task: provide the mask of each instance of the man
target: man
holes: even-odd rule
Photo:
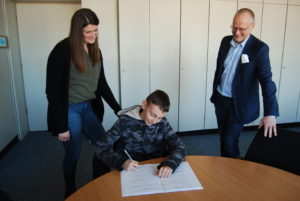
[[[142,105],[137,105],[119,112],[120,117],[113,126],[101,140],[97,143],[98,145],[93,162],[93,171],[94,179],[108,172],[113,169],[133,171],[139,167],[138,161],[141,161],[161,157],[168,156],[158,167],[157,176],[165,178],[170,176],[180,164],[184,158],[186,151],[183,143],[173,130],[171,126],[165,117],[168,111],[169,111],[170,103],[168,95],[164,92],[160,90],[156,90],[149,95],[142,103]]]
[[[217,65],[213,85],[213,93],[211,97],[211,102],[214,103],[221,143],[221,156],[237,158],[240,157],[238,140],[244,125],[253,121],[259,117],[259,84],[261,85],[263,98],[264,112],[264,116],[260,122],[259,128],[264,126],[264,137],[277,135],[276,126],[276,117],[279,116],[277,99],[276,98],[276,88],[275,84],[272,80],[272,75],[269,58],[269,47],[263,42],[250,34],[255,25],[254,18],[254,13],[249,8],[242,8],[235,13],[232,25],[232,36],[227,36],[223,38],[220,47],[217,60]]]

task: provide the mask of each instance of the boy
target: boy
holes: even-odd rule
[[[167,112],[169,111],[170,103],[168,95],[159,89],[153,92],[143,101],[141,106],[139,105],[120,111],[119,114],[120,118],[99,142],[97,142],[97,147],[93,162],[93,167],[94,179],[108,172],[112,169],[125,170],[134,170],[139,167],[138,161],[141,161],[165,156],[169,156],[158,167],[157,176],[164,177],[169,177],[181,163],[185,155],[185,147],[183,143],[173,131],[169,123],[165,117]],[[129,157],[125,152],[125,149],[129,153]]]

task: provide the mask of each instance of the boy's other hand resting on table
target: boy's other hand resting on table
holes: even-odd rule
[[[123,169],[128,171],[130,170],[134,170],[138,168],[139,166],[138,162],[133,160],[126,160],[123,165],[122,164]]]
[[[167,166],[165,166],[161,167],[157,172],[156,175],[163,178],[166,178],[172,175],[173,169]]]

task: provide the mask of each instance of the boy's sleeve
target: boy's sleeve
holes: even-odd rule
[[[166,125],[163,131],[164,131],[165,139],[165,146],[166,146],[168,151],[169,157],[158,166],[158,169],[163,166],[168,166],[173,169],[173,173],[183,160],[186,154],[185,146],[183,142],[181,140],[176,134],[168,122],[166,122]]]
[[[110,167],[110,168],[115,169],[121,170],[122,168],[123,163],[128,159],[124,157],[115,152],[114,153],[113,146],[117,140],[118,141],[122,134],[121,120],[119,119],[106,134],[101,137],[100,141],[97,142],[96,154],[97,158]]]

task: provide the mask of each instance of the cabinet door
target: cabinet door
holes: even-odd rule
[[[205,123],[205,129],[217,128],[217,124],[214,107],[210,101],[210,97],[212,93],[212,89],[214,74],[216,68],[216,64],[217,56],[220,44],[223,37],[227,35],[231,35],[231,28],[232,22],[234,15],[237,10],[237,1],[230,1],[210,0],[210,16],[209,35],[208,56],[207,77],[206,100]]]
[[[197,1],[199,0],[183,0],[181,10],[181,46],[180,81],[179,126],[179,131],[187,131],[204,129],[204,123],[206,80],[207,52],[208,29],[209,5],[209,0]]]
[[[271,66],[273,75],[272,78],[276,85],[277,89],[277,96],[278,94],[278,90],[280,79],[281,68],[282,60],[283,49],[285,25],[286,19],[286,10],[287,6],[278,4],[264,4],[263,9],[263,15],[261,33],[261,40],[265,42],[265,43],[269,45],[269,53]],[[263,100],[261,95],[260,97],[260,117],[253,124],[258,125],[260,120],[263,116]],[[259,93],[261,94],[261,89]],[[276,15],[273,14],[276,13]]]
[[[171,103],[171,107],[167,117],[176,132],[178,130],[178,126],[179,82],[179,61],[180,25],[180,0],[151,0],[150,3],[150,90],[153,91],[157,89],[163,90],[169,95]]]
[[[121,95],[122,107],[125,108],[133,105],[140,104],[142,100],[144,100],[149,93],[149,78],[150,74],[149,70],[149,0],[119,0],[119,32],[120,48],[121,90]]]
[[[288,4],[291,5],[300,5],[300,0],[288,0]]]
[[[264,3],[278,4],[287,4],[287,1],[289,0],[264,0]]]
[[[300,6],[288,6],[285,41],[284,47],[283,60],[281,76],[279,92],[279,107],[283,109],[280,110],[280,116],[278,119],[278,123],[286,123],[295,122],[297,119],[297,114],[299,101],[300,81],[299,77],[300,73],[300,59],[299,55],[300,49],[300,38],[299,40],[300,32],[300,20]]]

